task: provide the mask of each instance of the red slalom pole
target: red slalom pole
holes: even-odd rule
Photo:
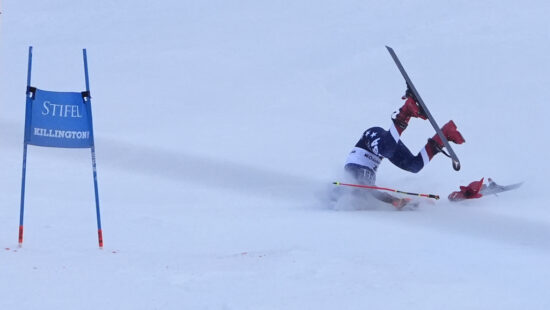
[[[103,247],[103,240],[102,229],[98,229],[98,240],[100,249],[104,248]]]
[[[22,247],[23,239],[23,226],[21,226],[23,225],[19,226],[19,235],[18,239],[19,247]]]
[[[382,187],[365,185],[356,184],[352,184],[337,182],[333,182],[334,185],[336,185],[354,187],[371,189],[391,191],[402,194],[418,196],[428,198],[432,198],[437,200],[440,198],[439,195],[429,194],[425,194],[406,192],[394,189]]]

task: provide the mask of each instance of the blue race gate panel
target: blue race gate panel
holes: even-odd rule
[[[31,107],[30,119],[27,123],[29,136],[27,143],[33,145],[49,147],[76,148],[90,148],[93,144],[90,120],[88,110],[88,105],[82,93],[76,92],[56,92],[34,89],[30,97]]]

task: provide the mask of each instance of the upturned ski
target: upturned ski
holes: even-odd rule
[[[388,46],[386,46],[390,54],[402,75],[406,82],[408,87],[414,95],[416,100],[421,107],[424,111],[434,129],[441,139],[445,147],[449,153],[449,157],[452,159],[452,163],[454,170],[459,171],[461,166],[460,167],[460,162],[455,152],[454,152],[447,139],[426,106],[411,80],[406,72],[397,56],[392,48]]]
[[[495,182],[490,178],[488,178],[488,184],[484,184],[484,177],[480,181],[476,181],[472,182],[467,186],[460,186],[460,191],[456,191],[450,194],[447,198],[451,201],[461,201],[467,199],[474,199],[489,195],[496,194],[516,189],[520,187],[523,183],[523,182],[507,185],[500,185]]]

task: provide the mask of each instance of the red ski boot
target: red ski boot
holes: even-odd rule
[[[457,129],[457,127],[454,122],[451,120],[444,125],[441,129],[448,141],[453,142],[457,144],[461,144],[465,142],[465,140],[461,134]],[[435,134],[433,138],[429,139],[427,144],[426,149],[429,159],[431,160],[435,154],[440,153],[444,145],[441,139],[438,134]]]
[[[448,141],[453,142],[457,144],[461,144],[465,142],[465,140],[461,134],[457,129],[457,127],[454,122],[451,120],[449,122],[444,125],[441,129]],[[436,141],[437,144],[441,147],[443,147],[443,144],[438,134],[436,134],[432,139]]]
[[[480,192],[484,185],[483,184],[484,179],[483,177],[480,181],[476,181],[472,182],[467,186],[460,186],[460,191],[456,191],[452,193],[448,196],[448,199],[452,201],[457,201],[467,199],[473,199],[482,197],[482,194]]]
[[[400,108],[398,113],[392,119],[397,129],[400,135],[406,128],[411,117],[415,117],[420,118],[426,120],[427,116],[420,106],[416,102],[411,96],[406,97],[405,104]]]

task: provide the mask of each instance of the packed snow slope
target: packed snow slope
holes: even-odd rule
[[[0,20],[0,192],[0,309],[549,309],[550,211],[548,207],[548,139],[547,134],[550,37],[548,1],[171,1],[102,1],[2,1]],[[422,204],[417,210],[400,212],[381,206],[331,208],[326,199],[332,181],[342,180],[345,157],[365,128],[390,125],[390,114],[400,106],[405,84],[384,46],[393,47],[440,125],[452,118],[467,141],[454,149],[463,163],[460,172],[453,171],[450,160],[440,154],[418,174],[407,173],[383,161],[376,180],[380,186],[442,195],[440,202]],[[34,46],[32,85],[50,91],[84,91],[82,47],[88,54],[105,248],[98,250],[90,150],[28,147],[25,213],[25,238],[22,249],[17,247],[21,181],[27,54],[28,46]],[[452,190],[484,176],[502,183],[526,182],[519,190],[474,201],[450,203],[445,198]],[[427,121],[413,119],[402,138],[415,154],[434,133]]]

